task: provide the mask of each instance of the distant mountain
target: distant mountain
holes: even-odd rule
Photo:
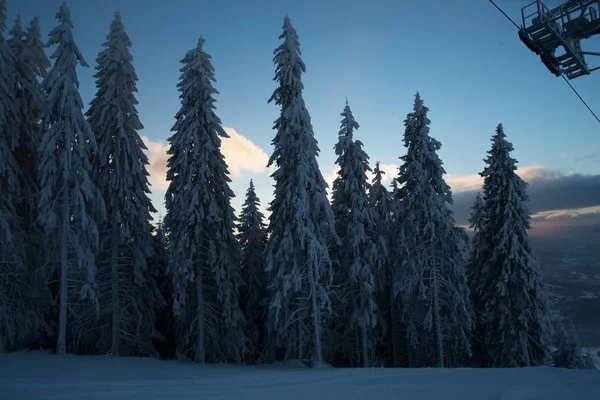
[[[561,224],[560,232],[546,230],[545,235],[536,235],[534,230],[531,237],[531,243],[541,263],[545,275],[545,279],[549,286],[551,300],[562,316],[568,318],[574,323],[580,344],[589,347],[600,347],[600,224],[587,225],[583,224]]]

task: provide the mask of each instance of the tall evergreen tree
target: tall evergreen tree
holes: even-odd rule
[[[37,174],[38,160],[37,151],[39,147],[41,136],[40,121],[42,111],[44,107],[44,95],[39,81],[46,76],[49,63],[44,51],[37,19],[33,19],[27,33],[23,32],[19,15],[11,32],[11,38],[9,42],[15,57],[16,87],[16,104],[19,112],[18,139],[14,153],[21,172],[19,183],[20,188],[18,210],[22,227],[27,238],[27,243],[31,245],[27,252],[29,257],[35,256],[40,246],[39,236],[40,232],[35,225],[37,218],[36,212],[39,199],[39,186]],[[29,264],[36,264],[34,260],[30,260]]]
[[[334,214],[336,230],[342,244],[336,249],[335,278],[339,292],[337,298],[341,299],[335,302],[337,319],[340,325],[337,329],[341,335],[339,342],[349,350],[350,355],[357,354],[359,359],[353,360],[355,365],[371,366],[374,347],[374,328],[381,323],[376,298],[377,278],[381,269],[377,236],[374,211],[369,204],[367,192],[370,188],[366,173],[371,170],[368,164],[368,156],[362,148],[362,142],[353,138],[354,131],[359,127],[347,102],[345,108],[341,115],[342,119],[338,142],[335,147],[335,152],[338,157],[336,161],[340,168],[338,176],[333,183],[332,194],[332,209]]]
[[[101,339],[95,334],[90,337],[95,347],[103,353],[109,350],[114,355],[119,355],[124,344],[129,345],[129,353],[135,348],[147,353],[154,328],[154,305],[158,291],[154,279],[149,275],[146,263],[152,249],[150,225],[151,212],[156,212],[148,196],[150,192],[146,167],[149,163],[144,150],[148,150],[138,132],[143,126],[139,119],[136,107],[138,103],[135,97],[137,76],[132,62],[133,58],[129,50],[132,44],[126,32],[118,11],[110,26],[110,31],[96,60],[96,82],[97,92],[86,114],[97,143],[97,153],[94,160],[93,180],[102,193],[106,205],[107,219],[100,227],[100,247],[96,259],[98,268],[97,281],[99,289],[100,321],[88,317],[87,321],[92,327],[100,323],[103,328],[110,326],[110,342]],[[95,328],[95,332],[109,330]]]
[[[41,30],[38,17],[34,17],[29,24],[25,37],[25,44],[27,56],[26,58],[39,81],[45,79],[48,73],[48,69],[50,66],[50,62],[45,52],[44,45],[42,38]]]
[[[17,132],[13,150],[14,160],[19,171],[15,191],[14,206],[18,221],[19,242],[16,246],[22,255],[19,272],[15,271],[13,280],[15,284],[10,292],[19,311],[14,314],[19,333],[15,337],[20,344],[13,343],[13,348],[24,348],[26,344],[40,345],[43,333],[48,332],[47,315],[51,301],[45,271],[40,268],[43,258],[42,232],[37,222],[37,207],[39,200],[39,186],[37,174],[38,157],[37,152],[40,141],[40,115],[44,105],[44,98],[38,79],[41,75],[46,73],[48,61],[45,55],[41,58],[35,55],[35,48],[29,48],[38,44],[32,42],[32,32],[25,33],[22,28],[21,19],[17,16],[14,27],[10,32],[11,37],[8,42],[14,57],[14,100],[17,112],[16,128]]]
[[[267,281],[265,269],[266,265],[264,253],[267,242],[266,226],[263,213],[259,210],[260,202],[255,190],[252,180],[246,194],[246,199],[239,218],[237,239],[240,243],[242,252],[242,277],[244,284],[241,288],[240,298],[241,306],[246,318],[245,336],[247,341],[246,362],[254,362],[259,359],[265,347],[267,307],[267,299],[266,295]]]
[[[396,289],[402,294],[405,322],[412,347],[410,361],[414,366],[433,365],[441,367],[460,364],[470,353],[470,339],[472,320],[466,276],[466,262],[464,258],[462,236],[455,228],[452,213],[447,205],[453,201],[450,188],[443,179],[445,172],[441,161],[436,153],[441,147],[441,143],[429,135],[428,109],[417,92],[415,99],[413,112],[408,114],[405,120],[404,144],[408,153],[401,157],[403,163],[400,167],[398,179],[399,220],[395,221],[399,229],[404,253],[401,285]]]
[[[283,23],[282,44],[274,50],[276,68],[274,80],[279,83],[269,101],[281,106],[281,113],[274,126],[277,132],[273,141],[274,151],[267,165],[275,165],[277,169],[272,175],[275,180],[274,200],[270,203],[269,240],[266,251],[270,295],[269,318],[270,337],[285,353],[284,359],[294,358],[305,359],[305,352],[317,363],[323,363],[323,318],[331,313],[331,293],[332,271],[328,245],[337,242],[332,211],[326,195],[327,185],[320,172],[316,158],[319,151],[302,94],[303,86],[301,75],[305,70],[305,65],[301,58],[300,46],[297,32],[291,24],[290,18],[286,16]]]
[[[473,235],[471,239],[471,250],[469,256],[469,263],[467,272],[469,285],[473,282],[472,278],[478,269],[479,259],[479,253],[481,250],[480,237],[480,231],[482,227],[483,219],[484,202],[479,191],[471,208],[471,214],[469,219],[470,225],[469,227],[473,229]],[[475,294],[471,285],[471,295]]]
[[[168,265],[169,259],[167,250],[168,242],[162,217],[159,216],[156,227],[153,231],[152,242],[152,253],[148,263],[150,271],[154,271],[154,278],[163,299],[164,303],[156,305],[156,324],[157,334],[155,338],[155,344],[159,357],[166,359],[172,359],[176,357],[176,345],[175,341],[177,329],[177,326],[173,311],[173,300],[172,277],[168,270]]]
[[[526,205],[528,198],[526,190],[527,184],[515,173],[517,161],[509,155],[514,147],[506,139],[502,124],[499,124],[492,139],[492,146],[485,161],[487,165],[480,174],[484,179],[484,204],[480,218],[479,237],[473,249],[472,259],[477,263],[471,276],[471,284],[477,318],[477,336],[480,340],[477,358],[481,366],[502,367],[533,366],[545,363],[549,355],[550,328],[546,295],[541,270],[530,246],[527,232],[530,227],[530,215]]]
[[[385,326],[386,330],[379,339],[378,348],[378,354],[386,366],[397,367],[401,365],[401,350],[402,346],[400,310],[400,305],[394,294],[394,284],[397,280],[396,262],[394,262],[394,239],[391,234],[392,230],[393,203],[392,195],[382,183],[384,172],[380,167],[381,163],[377,162],[373,170],[374,175],[369,192],[369,204],[374,213],[374,224],[376,228],[379,252],[378,256],[382,266],[378,278],[378,304]]]
[[[6,25],[6,0],[0,0],[0,320],[5,321],[0,326],[0,350],[13,347],[19,339],[21,333],[22,319],[22,304],[27,301],[21,289],[23,288],[24,252],[22,234],[16,207],[19,201],[20,189],[20,178],[21,173],[14,155],[19,142],[19,125],[20,117],[16,99],[17,77],[15,69],[15,57],[4,36]]]
[[[104,203],[100,192],[91,179],[91,155],[96,149],[96,143],[91,129],[82,112],[83,104],[78,90],[79,84],[76,72],[76,64],[87,65],[74,40],[71,16],[67,6],[64,2],[56,15],[59,24],[50,32],[48,46],[58,45],[51,57],[55,62],[43,84],[44,91],[46,95],[44,124],[48,127],[41,141],[39,171],[41,182],[41,195],[39,207],[39,218],[49,245],[58,250],[60,285],[59,294],[60,302],[57,347],[57,353],[64,354],[67,350],[67,326],[69,299],[77,295],[81,298],[89,298],[92,302],[97,303],[96,271],[94,257],[98,241],[98,231],[96,222],[90,214],[94,209],[102,217],[104,210]]]
[[[170,143],[167,178],[170,182],[166,197],[167,213],[165,223],[169,234],[170,270],[173,275],[173,286],[175,298],[174,308],[187,331],[184,335],[184,344],[193,343],[195,362],[240,360],[244,351],[243,324],[244,318],[239,306],[240,266],[240,249],[233,232],[235,217],[229,200],[235,196],[229,187],[230,178],[226,163],[220,149],[221,139],[228,137],[214,111],[214,95],[218,93],[211,84],[215,81],[211,57],[203,49],[205,41],[199,38],[197,47],[189,51],[183,59],[182,74],[178,85],[182,106],[176,116],[177,121],[172,129],[175,133],[168,139]],[[194,326],[196,333],[195,340],[191,335]]]

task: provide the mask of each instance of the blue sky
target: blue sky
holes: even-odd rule
[[[411,110],[415,91],[419,91],[430,110],[431,134],[444,144],[440,154],[455,191],[473,188],[463,182],[476,179],[496,125],[502,121],[521,166],[541,166],[544,176],[600,175],[600,127],[563,81],[549,73],[537,57],[518,40],[516,29],[487,1],[463,0],[422,2],[329,0],[277,1],[268,0],[203,2],[195,0],[102,0],[70,0],[69,5],[75,27],[75,37],[86,60],[93,67],[115,10],[119,10],[133,43],[132,51],[139,78],[139,113],[145,128],[141,133],[158,152],[167,141],[179,103],[176,87],[179,76],[180,60],[202,35],[216,70],[217,112],[225,127],[234,129],[243,143],[227,155],[228,163],[239,165],[232,186],[238,197],[233,204],[238,211],[250,178],[254,178],[264,204],[273,195],[267,171],[255,165],[272,153],[273,124],[279,108],[266,102],[274,89],[272,54],[279,41],[283,17],[288,13],[299,34],[307,72],[304,76],[305,99],[321,151],[319,162],[324,176],[333,176],[335,156],[333,152],[346,95],[360,127],[357,133],[373,163],[396,164],[405,150],[402,146],[403,120]],[[44,36],[56,23],[54,16],[62,0],[8,0],[10,26],[19,11],[26,24],[33,16],[40,16]],[[596,112],[600,114],[600,72],[571,81]],[[82,97],[87,105],[94,94],[93,68],[78,68]],[[518,22],[526,0],[496,0],[499,5]],[[158,208],[162,208],[163,191],[156,185],[153,198]],[[600,51],[598,40],[583,44],[591,51]],[[556,0],[547,0],[549,7],[559,4]],[[160,171],[158,164],[151,171]]]

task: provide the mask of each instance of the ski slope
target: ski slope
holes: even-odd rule
[[[506,369],[332,369],[314,369],[285,366],[240,366],[212,365],[202,366],[188,363],[137,358],[115,358],[108,356],[60,356],[37,352],[33,353],[0,354],[0,400],[52,399],[125,399],[129,400],[162,399],[177,400],[192,399],[301,400],[331,399],[350,400],[430,400],[435,399],[456,400],[520,400],[529,399],[552,400],[600,398],[600,372],[546,368]]]

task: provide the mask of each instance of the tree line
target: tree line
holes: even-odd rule
[[[274,166],[274,195],[266,222],[252,180],[239,216],[234,215],[228,167],[219,146],[227,135],[215,110],[215,72],[203,38],[182,59],[178,87],[181,103],[169,141],[165,219],[153,225],[145,145],[138,132],[143,128],[136,107],[137,78],[130,49],[132,44],[117,12],[95,64],[96,93],[86,112],[80,95],[76,66],[88,66],[74,39],[74,28],[66,2],[56,14],[57,25],[44,45],[37,17],[25,31],[18,16],[6,40],[6,0],[0,2],[0,350],[52,348],[59,354],[106,354],[186,359],[197,362],[256,363],[299,360],[309,365],[417,367],[426,366],[451,367],[462,366],[507,367],[543,365],[552,361],[554,337],[541,271],[527,238],[530,223],[526,184],[515,172],[517,164],[501,124],[497,126],[485,163],[483,194],[476,197],[471,217],[472,237],[455,224],[451,210],[452,192],[444,180],[445,169],[437,153],[442,144],[430,135],[428,109],[418,92],[404,122],[404,157],[389,189],[377,162],[372,170],[362,142],[354,138],[360,127],[346,100],[335,149],[339,171],[333,184],[331,203],[317,160],[320,151],[303,97],[302,74],[306,71],[296,30],[287,15],[274,56],[276,89],[269,100],[280,108],[269,166]],[[44,50],[54,48],[49,59]]]

